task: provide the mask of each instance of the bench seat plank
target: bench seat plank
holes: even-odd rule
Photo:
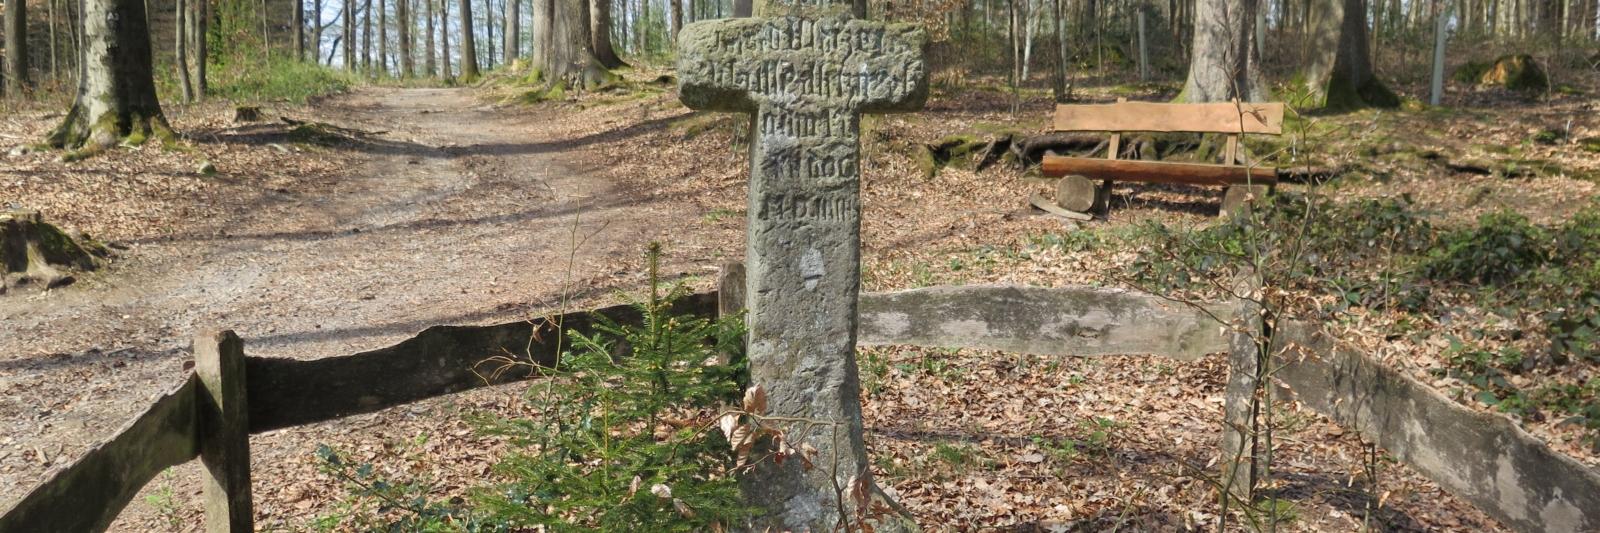
[[[1273,184],[1277,182],[1276,169],[1269,167],[1249,167],[1229,165],[1132,160],[1117,160],[1054,156],[1044,156],[1042,164],[1043,175],[1054,177],[1070,175],[1081,175],[1094,180],[1116,180],[1203,185]]]
[[[1055,131],[1159,132],[1229,133],[1281,135],[1284,105],[1280,103],[1189,103],[1119,102],[1108,104],[1057,105],[1053,123]]]

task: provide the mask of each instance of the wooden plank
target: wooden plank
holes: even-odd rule
[[[1103,179],[1160,183],[1178,183],[1204,185],[1245,184],[1267,184],[1276,183],[1276,169],[1268,167],[1255,167],[1152,161],[1113,160],[1051,156],[1045,156],[1041,168],[1045,176],[1081,175],[1093,179]]]
[[[49,474],[46,480],[0,515],[0,532],[59,532],[104,531],[145,484],[166,469],[194,458],[198,452],[196,433],[196,398],[199,387],[197,378],[191,374],[177,387],[159,397],[149,408],[109,439],[94,447],[74,462]]]
[[[1157,132],[1248,133],[1277,135],[1282,133],[1282,120],[1284,108],[1283,103],[1206,103],[1186,104],[1143,102],[1120,102],[1111,104],[1057,105],[1054,121],[1054,130],[1060,131]]]
[[[255,433],[377,411],[386,408],[479,387],[514,382],[534,377],[527,366],[507,368],[490,358],[510,356],[522,362],[553,363],[558,350],[568,348],[558,331],[593,332],[597,313],[623,324],[639,324],[641,314],[631,305],[618,305],[594,311],[490,326],[436,326],[394,346],[353,355],[312,360],[246,357],[250,431]],[[718,302],[714,293],[695,294],[677,303],[676,312],[706,317],[715,316]]]
[[[1273,354],[1279,365],[1272,372],[1285,396],[1343,426],[1352,429],[1445,489],[1518,531],[1563,533],[1600,531],[1600,471],[1552,449],[1505,416],[1476,411],[1455,402],[1432,387],[1363,354],[1310,323],[1282,321],[1273,336]]]
[[[201,460],[207,471],[203,492],[205,503],[205,528],[208,533],[249,533],[254,531],[251,494],[251,469],[246,401],[246,372],[242,341],[233,331],[199,333],[193,343],[196,374],[202,386],[198,400]]]
[[[925,288],[887,293],[863,294],[859,303],[860,323],[858,343],[864,345],[905,345],[983,349],[1056,356],[1153,355],[1189,360],[1228,350],[1228,342],[1214,316],[1230,319],[1236,304],[1218,304],[1203,311],[1151,295],[1122,290],[1086,287],[1049,288],[1003,285],[976,285]]]

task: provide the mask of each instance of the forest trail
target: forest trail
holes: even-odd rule
[[[206,328],[234,329],[244,338],[250,355],[309,358],[348,354],[390,345],[432,325],[504,322],[561,305],[564,285],[586,289],[615,274],[669,224],[651,220],[674,210],[631,197],[625,187],[561,161],[561,151],[575,149],[572,143],[542,137],[538,112],[493,108],[476,99],[470,90],[365,88],[318,104],[315,119],[342,126],[386,132],[368,142],[335,148],[368,151],[367,163],[340,175],[330,194],[307,195],[254,212],[242,212],[206,231],[136,243],[99,283],[83,283],[47,294],[0,298],[0,507],[24,495],[51,466],[68,462],[117,429],[185,375],[189,338]]]

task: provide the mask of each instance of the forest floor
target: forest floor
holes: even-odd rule
[[[188,340],[206,327],[237,330],[251,355],[316,359],[388,346],[431,325],[500,323],[564,308],[587,308],[643,287],[643,249],[652,240],[666,244],[666,272],[708,288],[717,265],[742,255],[746,163],[734,119],[688,112],[646,72],[631,91],[528,106],[501,104],[516,93],[503,89],[369,89],[267,112],[364,131],[330,136],[277,123],[230,124],[231,108],[213,104],[168,109],[194,148],[184,153],[144,147],[66,165],[46,153],[11,155],[0,168],[1,202],[21,202],[72,230],[87,232],[119,249],[110,267],[61,290],[0,295],[0,502],[12,502],[46,474],[107,436],[185,374]],[[1225,365],[1216,356],[1188,364],[1137,356],[1054,360],[989,352],[878,347],[862,353],[866,422],[876,475],[931,529],[1195,531],[1215,522],[1218,509],[1204,476],[1216,463]],[[1119,284],[1118,269],[1136,256],[1136,243],[1107,244],[1146,220],[1193,228],[1214,222],[1220,191],[1132,184],[1116,187],[1110,219],[1083,226],[1029,211],[1024,199],[1033,186],[1024,172],[1001,165],[980,172],[951,166],[928,178],[916,167],[912,149],[949,134],[1043,129],[1050,105],[1035,94],[1013,116],[1001,92],[939,90],[924,113],[867,119],[863,181],[864,285],[869,292],[948,283]],[[1454,113],[1361,113],[1327,119],[1333,163],[1360,165],[1362,176],[1332,189],[1342,196],[1377,196],[1408,192],[1454,219],[1509,206],[1542,221],[1559,220],[1595,196],[1595,159],[1576,149],[1520,142],[1548,123],[1600,135],[1590,100],[1559,99]],[[521,384],[447,396],[373,414],[259,434],[252,438],[257,522],[263,530],[341,529],[346,491],[318,469],[314,449],[327,443],[397,479],[425,480],[444,499],[485,483],[505,443],[475,433],[466,419],[474,413],[530,415]],[[1500,526],[1404,466],[1381,458],[1371,466],[1359,437],[1288,405],[1273,468],[1279,493],[1292,502],[1285,530],[1351,531],[1366,523],[1390,531],[1494,531]],[[119,531],[198,530],[199,470],[191,462],[149,485],[112,528]],[[1514,178],[1457,171],[1441,162],[1501,154],[1507,142],[1564,170]],[[0,120],[0,140],[36,139],[57,116],[21,113]],[[1448,155],[1411,159],[1396,139]],[[1585,456],[1578,444],[1541,434],[1570,454]],[[1119,89],[1103,86],[1084,96],[1108,101]],[[1099,236],[1082,246],[1061,244],[1087,231]],[[197,171],[201,160],[215,164],[215,176]]]

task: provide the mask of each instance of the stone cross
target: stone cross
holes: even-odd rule
[[[927,96],[924,32],[916,26],[850,19],[850,3],[833,0],[770,0],[755,18],[711,20],[687,25],[679,35],[677,72],[681,100],[692,109],[750,113],[750,178],[747,220],[747,316],[751,380],[769,392],[768,415],[826,422],[824,427],[795,422],[782,425],[790,442],[800,438],[818,449],[817,459],[809,472],[797,461],[763,461],[743,483],[747,499],[768,511],[760,520],[776,530],[834,530],[842,512],[860,513],[848,500],[841,505],[836,491],[854,482],[873,489],[862,434],[859,377],[854,355],[860,275],[860,118],[861,114],[918,110]]]

